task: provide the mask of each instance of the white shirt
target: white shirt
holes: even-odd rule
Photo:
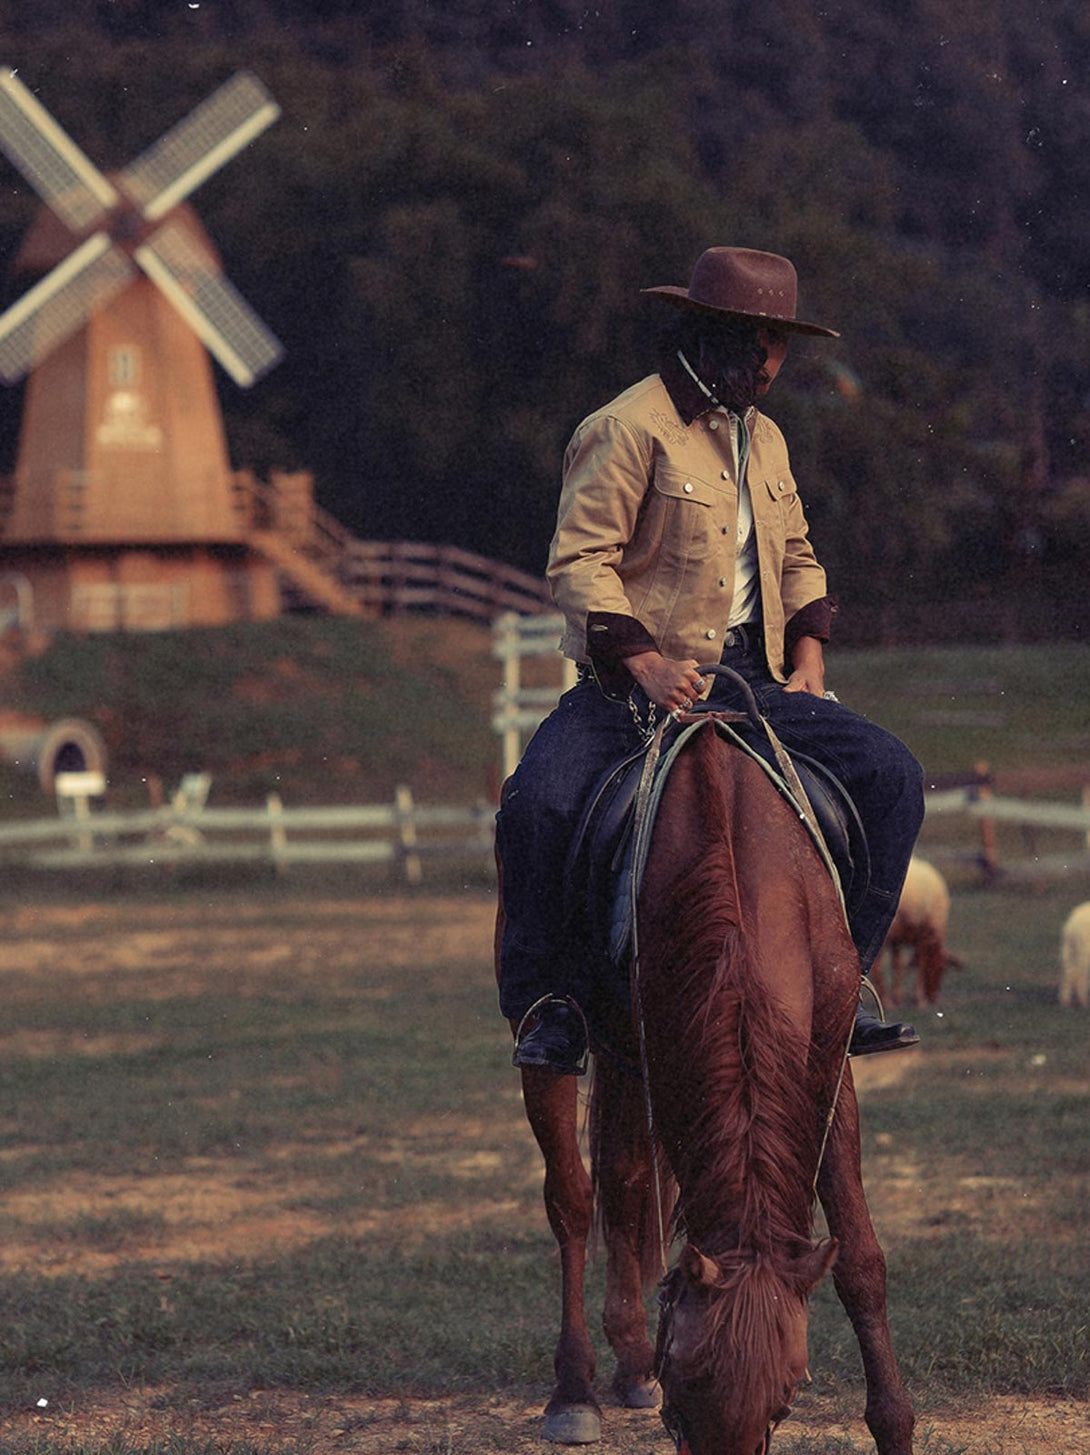
[[[731,442],[738,482],[738,503],[736,537],[736,558],[733,601],[727,623],[728,628],[739,624],[758,621],[760,617],[760,598],[758,574],[757,542],[753,526],[753,511],[747,476],[749,438],[746,425],[734,414],[722,409],[729,421]]]

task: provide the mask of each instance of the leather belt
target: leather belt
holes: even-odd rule
[[[723,653],[738,651],[747,652],[755,651],[763,646],[763,630],[760,622],[741,624],[727,629],[724,635]]]

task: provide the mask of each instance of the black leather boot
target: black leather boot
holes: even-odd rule
[[[849,1047],[849,1055],[855,1057],[909,1047],[919,1043],[920,1038],[911,1024],[903,1023],[886,1023],[865,1011],[861,1004],[856,1011],[854,1027]]]
[[[525,1015],[518,1029],[512,1064],[517,1067],[542,1067],[562,1074],[583,1075],[587,1069],[589,1052],[588,1037],[585,1019],[579,1005],[569,997],[548,996],[536,1003]]]

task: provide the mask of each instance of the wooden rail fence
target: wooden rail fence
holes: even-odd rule
[[[399,787],[393,804],[287,807],[276,794],[269,794],[263,807],[168,806],[125,812],[95,810],[86,796],[76,795],[57,817],[0,823],[0,861],[21,862],[36,868],[66,870],[96,866],[169,867],[195,863],[269,863],[281,870],[296,864],[386,864],[413,884],[421,879],[425,860],[442,858],[479,861],[491,869],[494,807],[483,801],[471,806],[415,804],[409,787]]]
[[[350,539],[343,547],[339,574],[345,587],[369,613],[392,614],[413,610],[425,610],[490,622],[499,614],[510,612],[534,615],[551,610],[551,601],[544,580],[506,564],[454,546],[414,542],[384,542]]]
[[[122,813],[93,807],[88,795],[70,797],[57,816],[0,823],[0,863],[20,863],[40,869],[69,870],[94,866],[169,867],[192,863],[268,863],[282,870],[294,864],[384,864],[411,883],[421,882],[425,861],[441,859],[479,862],[491,872],[495,806],[483,801],[470,806],[416,804],[409,787],[399,787],[391,804],[288,807],[273,793],[261,807],[216,807],[178,804]],[[925,799],[927,817],[962,815],[981,826],[980,850],[972,855],[938,853],[933,856],[969,858],[989,878],[1046,878],[1090,873],[1090,788],[1084,789],[1082,803],[1038,802],[989,794],[970,786],[929,792]],[[1001,862],[996,847],[996,825],[1015,824],[1022,828],[1026,852]],[[1074,835],[1068,850],[1038,855],[1034,838],[1038,830]]]

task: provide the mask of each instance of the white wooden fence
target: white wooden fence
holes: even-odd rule
[[[470,807],[415,804],[408,787],[400,787],[392,804],[289,808],[274,794],[269,794],[263,807],[171,806],[127,812],[99,811],[78,794],[70,807],[56,817],[0,823],[0,860],[59,870],[95,866],[168,867],[191,863],[269,863],[282,870],[294,864],[387,864],[410,882],[420,882],[424,860],[440,858],[477,860],[491,869],[494,807],[483,801]]]
[[[415,804],[409,787],[399,787],[391,804],[289,808],[273,793],[260,808],[207,808],[209,781],[191,774],[168,805],[127,813],[105,811],[99,805],[105,782],[79,783],[87,775],[70,775],[70,791],[58,799],[59,815],[43,819],[0,823],[0,861],[19,861],[43,868],[64,869],[97,865],[166,866],[192,862],[268,862],[280,868],[306,863],[386,864],[412,882],[420,881],[424,860],[442,858],[492,862],[494,806],[483,801],[469,807]],[[979,824],[981,850],[974,858],[987,873],[1013,877],[1090,874],[1090,783],[1082,790],[1082,803],[1034,802],[993,794],[985,765],[978,765],[973,782],[925,795],[927,816],[961,814]],[[528,736],[576,679],[575,667],[557,651],[564,621],[558,614],[525,616],[510,611],[494,619],[493,655],[503,663],[502,685],[494,695],[493,726],[501,738],[504,776],[514,771]],[[1020,862],[997,863],[996,824],[1020,824],[1027,851]],[[1036,854],[1036,830],[1076,834],[1069,852]],[[553,659],[534,675],[553,680],[525,685],[522,670],[523,658]]]
[[[1041,876],[1090,871],[1090,783],[1083,789],[1081,805],[1030,801],[993,795],[985,763],[976,765],[975,781],[965,786],[928,793],[924,799],[927,816],[963,814],[979,824],[980,848],[976,861],[988,875]],[[560,655],[558,646],[565,622],[561,614],[524,616],[511,612],[497,617],[493,626],[493,655],[503,663],[502,685],[494,695],[493,727],[501,737],[503,776],[507,777],[514,771],[529,735],[552,709],[561,693],[576,683],[575,665]],[[1001,822],[1021,825],[1026,848],[1024,861],[999,865],[995,826]],[[1036,854],[1035,835],[1037,830],[1074,830],[1082,836],[1070,853]],[[521,665],[523,658],[555,658],[554,680],[548,685],[523,686]]]
[[[510,611],[496,618],[493,628],[493,655],[503,663],[502,684],[494,695],[493,728],[501,735],[503,778],[509,777],[517,765],[527,738],[555,705],[560,694],[576,684],[575,663],[560,655],[559,644],[565,621],[560,614],[524,616]],[[527,686],[522,683],[522,658],[551,658],[555,661],[554,683],[547,685]]]
[[[408,787],[400,787],[392,804],[289,807],[271,793],[263,806],[217,808],[177,802],[160,808],[122,812],[99,809],[77,793],[57,816],[0,823],[0,862],[56,870],[116,866],[154,869],[197,863],[266,863],[285,870],[294,864],[384,864],[411,883],[421,882],[425,860],[476,861],[492,872],[494,806],[483,801],[471,806],[416,804]],[[1084,790],[1083,803],[1036,802],[997,796],[980,797],[978,790],[969,787],[929,793],[925,799],[927,816],[964,815],[982,826],[981,852],[973,857],[983,870],[999,878],[1051,877],[1090,874],[1090,788]],[[1026,840],[1026,854],[1000,864],[989,829],[997,823],[1019,824]],[[1038,855],[1032,837],[1038,829],[1074,834],[1070,851]]]
[[[961,813],[977,824],[979,829],[979,850],[975,857],[980,869],[989,877],[1040,878],[1062,877],[1073,873],[1090,874],[1090,783],[1082,788],[1079,804],[1048,801],[1035,802],[1012,797],[995,795],[988,786],[973,785],[931,792],[925,795],[925,807],[928,818]],[[1000,862],[996,830],[998,824],[1018,825],[1022,832],[1024,851],[1022,858]],[[1071,849],[1043,854],[1037,852],[1037,830],[1071,832],[1081,837],[1072,840]]]

